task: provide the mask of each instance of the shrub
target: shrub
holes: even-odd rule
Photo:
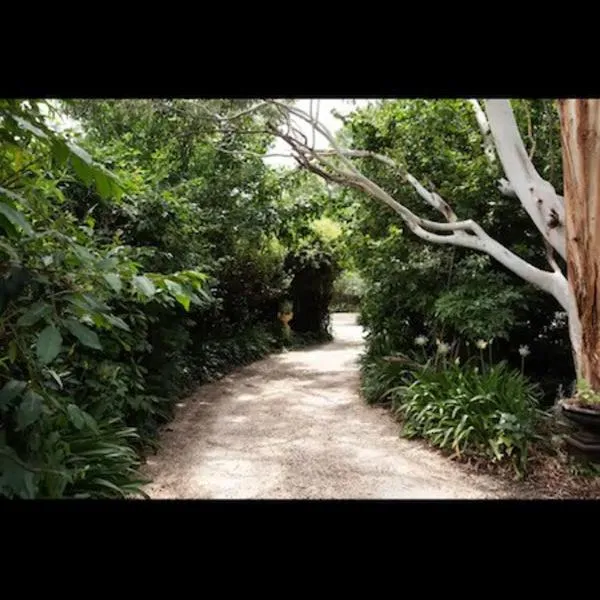
[[[329,331],[330,319],[329,307],[332,299],[333,291],[333,283],[337,273],[338,267],[332,254],[320,248],[318,243],[314,247],[303,248],[295,252],[291,252],[286,258],[284,265],[285,269],[293,275],[289,292],[294,308],[294,316],[290,324],[292,330],[300,334],[316,334],[327,337]]]
[[[457,456],[466,455],[485,458],[495,462],[510,459],[519,475],[526,471],[528,445],[535,437],[535,427],[539,397],[539,388],[520,373],[509,368],[504,362],[481,371],[476,367],[453,364],[445,369],[437,370],[426,368],[412,373],[406,384],[394,389],[392,393],[394,410],[403,420],[403,434],[407,437],[423,437],[438,448],[451,449]]]
[[[379,357],[363,357],[361,365],[361,392],[364,398],[369,404],[382,403],[386,401],[391,401],[390,396],[390,391],[394,389],[403,382],[403,378],[411,373],[406,365],[399,362],[391,362]]]
[[[200,383],[210,382],[220,378],[237,366],[245,365],[262,358],[283,345],[278,340],[275,333],[268,331],[264,326],[253,326],[245,328],[230,338],[206,341],[198,343],[193,350],[194,380]]]
[[[162,106],[147,102],[147,119],[135,109],[121,132],[105,131],[103,149],[90,137],[83,141],[93,154],[107,154],[119,178],[47,127],[37,109],[17,100],[0,100],[0,119],[6,139],[0,146],[0,281],[0,498],[53,498],[68,497],[121,498],[142,493],[137,469],[142,453],[155,443],[160,425],[172,417],[175,400],[197,382],[210,381],[283,345],[269,329],[275,327],[278,302],[288,281],[282,265],[285,252],[269,234],[279,220],[272,194],[276,181],[269,182],[260,159],[252,165],[216,152],[200,130],[183,144],[199,164],[173,160],[172,145],[183,137],[161,129],[167,126],[188,132],[183,121],[153,118],[153,110]],[[107,117],[99,120],[110,129],[115,122],[106,103],[93,103]],[[136,104],[124,106],[118,101],[113,108],[124,115]],[[132,144],[131,132],[140,137]]]
[[[347,196],[356,199],[354,218],[346,227],[356,266],[367,285],[361,302],[362,320],[372,334],[368,346],[383,335],[392,339],[396,350],[409,353],[415,336],[461,338],[472,343],[479,339],[494,339],[494,356],[518,368],[520,364],[518,347],[526,343],[533,349],[527,372],[543,386],[547,402],[552,403],[559,383],[568,384],[575,376],[565,318],[555,319],[556,302],[551,296],[522,281],[488,256],[467,249],[426,243],[408,230],[395,213],[378,202],[367,200],[364,193],[351,190]],[[412,175],[450,203],[460,218],[468,215],[494,234],[510,251],[544,269],[545,259],[543,246],[523,244],[531,236],[530,225],[522,211],[515,211],[510,198],[502,195],[497,189],[498,165],[491,167],[483,151],[473,112],[465,100],[386,100],[355,112],[347,119],[347,132],[354,148],[384,154],[401,162]],[[543,100],[514,101],[517,121],[532,133],[529,142],[535,150],[534,161],[559,191],[562,187],[559,118],[550,101]],[[377,161],[368,159],[358,163],[362,172],[401,199],[410,209],[427,218],[439,220],[441,216],[426,205],[410,185],[400,181],[396,172]]]

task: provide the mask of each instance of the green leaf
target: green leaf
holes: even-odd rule
[[[114,491],[120,495],[118,496],[124,497],[125,495],[121,489],[117,486],[111,482],[105,479],[101,478],[96,478],[91,481],[96,484],[107,488]]]
[[[183,290],[182,285],[169,279],[165,279],[164,282],[169,292],[170,292],[176,295],[179,294],[183,294]]]
[[[99,430],[95,419],[88,413],[84,411],[80,411],[86,424],[90,430],[97,434],[99,434]]]
[[[27,312],[20,317],[17,322],[17,326],[24,327],[29,327],[36,324],[40,320],[51,313],[51,306],[44,302],[37,302],[32,305]]]
[[[38,137],[44,139],[48,138],[47,134],[40,129],[24,119],[14,115],[14,119],[20,127],[32,133]]]
[[[0,213],[0,235],[3,229],[7,238],[17,238],[19,234],[18,229],[5,217]]]
[[[22,228],[25,233],[29,235],[33,235],[33,230],[21,212],[18,211],[7,204],[0,202],[0,212],[11,224]]]
[[[84,150],[74,144],[69,143],[68,147],[71,152],[71,161],[76,172],[81,179],[88,185],[94,183],[99,194],[104,198],[115,197],[119,198],[121,190],[118,184],[116,177],[101,165],[94,162],[91,156]]]
[[[214,301],[214,299],[207,291],[200,287],[198,287],[197,290],[199,294],[205,298],[205,300],[210,301]]]
[[[0,186],[0,195],[3,195],[25,206],[29,204],[26,199],[12,191],[4,187]]]
[[[21,394],[26,387],[27,383],[23,381],[13,379],[8,381],[2,388],[0,391],[0,407],[7,406],[13,400]]]
[[[17,352],[18,348],[16,343],[14,339],[9,343],[8,350],[8,356],[11,363],[14,363],[17,357]]]
[[[3,250],[7,256],[9,256],[12,262],[16,264],[20,264],[21,260],[16,248],[12,246],[6,242],[0,240],[0,250]],[[6,222],[6,219],[3,220]]]
[[[60,377],[54,370],[50,369],[48,369],[48,372],[57,383],[59,385],[60,389],[63,389],[63,386],[62,381]]]
[[[70,303],[86,311],[91,312],[97,311],[102,313],[108,311],[109,307],[88,294],[77,294],[73,295],[69,295],[64,298]]]
[[[95,173],[95,179],[96,187],[100,196],[104,199],[109,199],[112,195],[112,188],[109,176],[102,171],[102,170],[98,168]]]
[[[69,419],[74,426],[79,430],[83,428],[85,424],[85,420],[82,411],[74,404],[68,404],[66,408]]]
[[[102,275],[105,280],[116,293],[120,293],[122,290],[122,283],[119,275],[115,273],[110,273]]]
[[[63,321],[64,326],[84,345],[93,349],[102,350],[102,346],[96,333],[78,321],[71,319],[67,319]]]
[[[12,448],[3,445],[0,457],[0,472],[2,475],[0,478],[0,496],[6,496],[10,497],[15,496],[22,499],[33,499],[37,491],[34,473],[26,469],[21,465],[17,455]]]
[[[156,289],[152,281],[145,276],[135,276],[132,280],[132,284],[135,289],[147,297],[150,298],[156,293]]]
[[[48,364],[54,360],[61,350],[62,337],[58,329],[53,325],[49,325],[38,335],[37,346],[37,357],[42,364]]]
[[[176,295],[176,300],[183,306],[186,311],[189,311],[190,305],[190,296],[182,294],[178,294],[180,295]]]
[[[68,143],[68,148],[72,154],[76,156],[87,165],[93,165],[93,160],[91,156],[82,148],[72,143]]]
[[[63,165],[67,161],[69,154],[69,149],[67,145],[63,140],[58,139],[53,142],[52,147],[52,153],[58,165]]]
[[[130,331],[130,328],[124,320],[122,319],[109,314],[108,314],[106,315],[105,316],[106,320],[112,325],[116,327],[125,331]]]
[[[173,294],[178,302],[183,306],[186,311],[189,311],[190,306],[190,302],[193,297],[189,294],[185,292],[182,286],[178,283],[168,279],[165,279],[164,282],[169,292]]]
[[[95,258],[92,253],[89,252],[86,248],[82,246],[77,244],[73,244],[72,246],[75,254],[81,261],[86,262],[92,262]]]
[[[28,390],[25,394],[23,399],[17,411],[16,416],[18,430],[23,430],[38,420],[42,413],[43,404],[43,400],[42,396],[32,390]]]
[[[94,178],[94,174],[88,163],[75,154],[71,154],[71,161],[74,169],[79,178],[88,186],[93,182]]]

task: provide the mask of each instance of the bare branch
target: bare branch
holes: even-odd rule
[[[262,154],[257,152],[253,152],[245,150],[229,150],[218,146],[214,148],[220,152],[230,154],[236,156],[247,156],[261,158],[281,157],[286,158],[292,158],[295,156],[291,153],[276,153]]]
[[[509,100],[493,100],[486,100],[486,112],[498,155],[511,187],[543,237],[563,259],[566,255],[566,240],[564,222],[564,199],[556,193],[552,185],[538,174],[528,155],[517,126]]]
[[[357,175],[360,175],[359,171],[355,169],[351,161],[345,158],[332,133],[321,123],[314,120],[305,112],[295,107],[289,107],[277,101],[272,101],[277,105],[284,108],[293,114],[306,122],[315,128],[320,133],[324,136],[331,145],[333,149],[337,151],[338,155],[342,161],[349,169]]]
[[[315,121],[318,122],[319,122],[320,103],[320,100],[317,100],[316,103],[316,108]],[[314,140],[313,142],[313,148],[314,146]]]
[[[546,252],[546,257],[549,264],[554,272],[562,274],[562,272],[554,257],[554,250],[550,244],[545,239],[544,241]]]
[[[568,287],[563,274],[539,269],[522,259],[492,238],[475,222],[471,220],[458,221],[454,212],[440,196],[427,190],[411,175],[402,167],[387,157],[372,152],[341,149],[329,130],[323,125],[315,121],[310,115],[296,107],[285,107],[288,111],[311,125],[330,142],[333,150],[317,151],[288,134],[278,133],[294,150],[296,160],[302,166],[328,180],[334,181],[343,185],[355,187],[380,200],[399,214],[408,228],[420,238],[433,243],[460,246],[487,253],[517,275],[554,296],[564,309],[568,309]],[[445,216],[448,222],[444,223],[427,220],[416,215],[357,169],[350,159],[354,157],[372,157],[398,170],[403,176],[417,191],[422,198]],[[333,163],[325,157],[336,157],[341,163],[341,167]]]
[[[317,122],[318,118],[319,117],[313,117],[313,99],[310,99],[310,116],[312,121],[313,119]],[[315,146],[315,137],[316,131],[314,127],[312,129],[312,142],[311,147],[314,148]]]
[[[250,107],[232,115],[227,116],[219,115],[214,114],[219,120],[224,121],[231,121],[236,120],[245,115],[255,112],[261,108],[270,104],[270,102],[266,101],[262,101],[255,106]]]
[[[385,164],[398,171],[405,180],[412,185],[419,195],[429,204],[438,211],[449,221],[457,221],[456,215],[450,206],[436,193],[428,190],[413,176],[407,171],[405,167],[397,163],[387,156],[368,151],[354,150],[346,150],[342,150],[345,156],[352,157],[365,158],[369,157],[377,160]],[[335,151],[325,151],[318,154],[335,154]]]
[[[533,134],[531,114],[529,106],[526,102],[525,104],[526,112],[527,114],[528,136],[531,143],[531,149],[528,156],[531,161],[535,152],[536,144]]]
[[[474,110],[478,126],[483,137],[484,142],[483,144],[485,153],[488,160],[491,164],[494,164],[496,160],[496,155],[494,141],[488,121],[485,113],[476,99],[470,99],[469,101]]]

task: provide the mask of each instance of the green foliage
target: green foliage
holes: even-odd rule
[[[146,496],[140,488],[146,482],[140,478],[137,472],[140,462],[132,443],[140,437],[134,428],[123,428],[118,419],[109,419],[96,425],[93,429],[86,425],[85,419],[79,417],[74,420],[77,425],[72,433],[62,438],[70,450],[65,464],[71,476],[63,492],[65,496],[79,498],[126,498],[138,495]]]
[[[287,256],[284,264],[285,270],[292,274],[292,279],[289,293],[294,306],[294,317],[290,324],[292,329],[299,334],[312,334],[328,336],[330,315],[329,310],[333,294],[333,284],[339,268],[332,253],[321,247],[315,245],[311,247],[303,247]]]
[[[352,270],[348,271],[344,271],[336,279],[333,287],[332,310],[338,312],[351,312],[359,310],[361,300],[365,292],[365,283],[358,272]]]
[[[365,400],[370,404],[392,402],[389,396],[390,390],[394,389],[408,372],[406,364],[399,362],[393,362],[380,357],[363,357],[361,368],[361,392]]]
[[[281,346],[275,334],[262,327],[255,326],[245,328],[238,331],[235,336],[203,343],[194,348],[194,359],[195,367],[194,378],[201,383],[209,382],[219,379],[234,367],[248,364],[265,356]]]
[[[522,290],[511,286],[507,278],[489,273],[483,273],[467,283],[459,284],[446,291],[441,292],[434,304],[433,313],[442,325],[447,326],[469,340],[499,338],[509,338],[508,332],[517,320],[516,311],[517,306],[523,306],[524,296]]]
[[[172,416],[175,400],[197,383],[210,380],[284,345],[271,330],[276,324],[277,309],[290,281],[282,266],[286,250],[275,238],[282,221],[278,210],[279,176],[271,174],[259,159],[235,155],[238,150],[263,151],[269,139],[220,133],[205,112],[229,101],[83,101],[66,103],[67,112],[82,120],[83,138],[60,134],[48,126],[43,113],[54,114],[54,105],[1,100],[0,115],[3,136],[0,145],[0,429],[0,496],[24,498],[72,497],[117,498],[142,494],[137,469],[142,453],[155,444],[158,427]]]
[[[481,368],[472,364],[461,365],[457,360],[437,360],[424,356],[420,363],[408,357],[395,355],[391,357],[363,356],[361,369],[363,396],[367,402],[389,404],[402,422],[402,434],[409,438],[419,437],[427,440],[434,446],[451,451],[457,456],[471,456],[494,462],[511,461],[517,473],[522,476],[526,470],[529,445],[537,438],[536,427],[538,422],[540,389],[523,375],[503,363]]]
[[[589,383],[583,379],[578,379],[576,386],[575,400],[583,406],[587,407],[596,408],[600,407],[600,394],[592,389]]]
[[[525,473],[529,444],[535,439],[536,409],[539,396],[538,388],[519,373],[510,369],[504,362],[481,371],[477,367],[453,365],[441,370],[423,369],[414,373],[412,382],[398,388],[392,393],[394,408],[403,421],[403,434],[407,437],[422,437],[439,448],[451,450],[457,455],[466,455],[482,457],[494,462],[510,459],[519,474]]]
[[[574,375],[566,321],[557,313],[559,307],[551,296],[524,282],[487,256],[470,250],[426,243],[407,229],[395,213],[362,193],[351,190],[345,193],[347,206],[352,206],[353,217],[348,223],[346,241],[366,288],[361,301],[361,321],[368,330],[368,349],[382,345],[406,354],[412,351],[414,338],[422,334],[432,340],[443,337],[461,346],[461,359],[478,355],[473,343],[477,339],[494,339],[494,357],[520,368],[519,346],[528,345],[533,349],[527,372],[539,380],[550,403],[554,400],[557,385],[572,380]],[[497,181],[503,175],[498,164],[490,165],[483,152],[482,140],[472,108],[466,100],[384,100],[354,113],[348,118],[345,133],[352,147],[381,153],[406,165],[410,173],[449,202],[460,218],[473,218],[491,235],[522,258],[543,269],[547,268],[544,247],[527,214],[497,189]],[[558,114],[552,102],[543,100],[513,101],[516,117],[535,166],[561,193],[562,181]],[[377,161],[362,159],[357,162],[362,171],[417,214],[433,220],[441,219],[395,171]]]

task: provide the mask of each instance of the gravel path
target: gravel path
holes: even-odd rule
[[[154,480],[145,489],[152,498],[209,499],[351,499],[355,498],[424,499],[498,498],[506,495],[499,482],[481,475],[471,475],[459,466],[417,443],[399,438],[398,426],[384,409],[368,407],[358,396],[359,377],[357,359],[362,347],[362,328],[356,325],[355,314],[336,314],[333,321],[335,341],[320,347],[274,355],[235,372],[215,383],[200,387],[194,395],[179,405],[177,416],[161,436],[162,447],[156,456],[149,458],[143,473]]]

